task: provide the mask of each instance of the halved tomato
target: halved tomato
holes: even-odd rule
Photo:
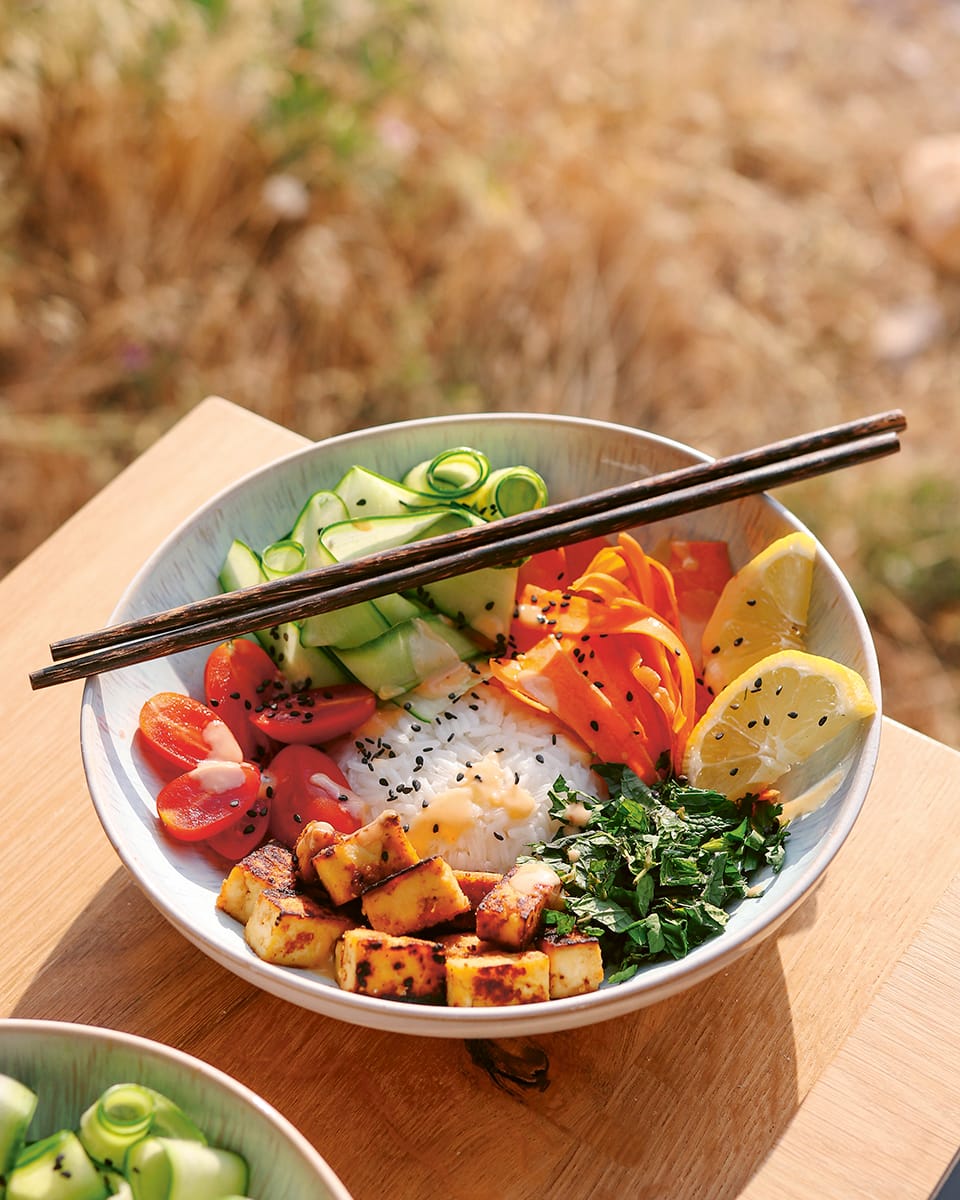
[[[139,729],[144,750],[169,773],[171,766],[183,773],[208,758],[241,763],[243,754],[235,737],[225,722],[211,709],[192,697],[172,692],[162,692],[145,701],[139,716]]]
[[[355,729],[374,714],[377,702],[375,694],[361,683],[348,683],[328,686],[275,696],[271,699],[264,697],[261,710],[251,716],[251,723],[263,735],[283,744],[319,745],[329,741]]]
[[[204,692],[208,706],[228,725],[239,743],[244,760],[265,763],[275,748],[267,735],[250,722],[255,710],[284,690],[286,685],[274,662],[262,647],[247,639],[240,638],[227,641],[216,647],[207,658],[204,674]]]
[[[668,568],[673,578],[680,620],[681,632],[698,669],[702,666],[701,638],[707,622],[715,607],[720,594],[733,573],[728,544],[724,541],[674,539],[658,548],[657,556]]]
[[[261,782],[260,790],[257,798],[251,806],[245,810],[234,825],[208,839],[207,844],[214,851],[231,862],[237,862],[256,848],[268,833],[270,805],[265,796],[265,785]]]
[[[239,819],[246,816],[251,820],[258,814],[261,779],[259,768],[250,763],[216,760],[200,762],[191,770],[178,776],[163,787],[157,797],[157,811],[163,826],[170,835],[178,840],[189,842],[203,841],[222,833],[238,824]]]
[[[270,805],[269,834],[292,848],[304,827],[312,820],[326,821],[341,833],[354,832],[360,825],[340,799],[350,794],[346,779],[334,760],[320,750],[310,746],[293,744],[282,748],[262,774],[265,784],[264,793]]]

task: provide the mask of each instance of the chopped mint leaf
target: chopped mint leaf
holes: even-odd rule
[[[606,764],[595,769],[608,783],[609,799],[599,799],[577,792],[559,776],[550,794],[550,812],[561,823],[574,810],[585,823],[564,826],[551,841],[532,846],[529,856],[551,865],[562,881],[566,907],[563,913],[549,913],[546,921],[560,933],[573,930],[600,939],[608,979],[616,983],[632,976],[641,965],[661,958],[681,958],[694,947],[722,932],[728,922],[728,909],[732,902],[754,894],[752,877],[762,866],[777,871],[782,867],[787,830],[778,823],[779,808],[750,795],[739,806],[718,793],[695,788],[670,777],[648,786],[625,766]]]

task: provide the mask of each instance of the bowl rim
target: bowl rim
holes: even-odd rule
[[[768,906],[735,933],[726,932],[701,945],[683,959],[657,962],[657,977],[651,984],[642,972],[630,980],[586,995],[500,1008],[450,1008],[361,995],[319,983],[311,976],[265,962],[249,953],[242,938],[228,949],[210,942],[179,917],[162,892],[140,876],[107,820],[89,771],[87,727],[96,725],[95,710],[102,691],[99,676],[86,681],[81,704],[81,741],[84,764],[94,805],[109,840],[138,885],[179,932],[219,964],[273,995],[352,1024],[418,1036],[451,1037],[501,1037],[553,1032],[584,1024],[580,1014],[589,1011],[589,1023],[606,1021],[689,988],[738,958],[776,930],[815,887],[849,835],[865,801],[878,757],[882,710],[879,670],[872,636],[853,589],[820,540],[779,501],[765,494],[746,498],[768,505],[785,525],[810,533],[818,545],[818,558],[839,587],[867,657],[866,678],[878,709],[868,720],[859,760],[845,779],[848,794],[843,809],[821,839],[802,873],[790,885],[778,890]],[[252,484],[282,466],[332,446],[348,448],[374,435],[389,437],[398,432],[445,428],[455,431],[467,425],[502,424],[580,428],[645,439],[693,460],[710,461],[711,455],[672,438],[619,423],[563,414],[482,412],[415,418],[366,427],[298,447],[247,473],[213,495],[163,539],[128,583],[109,619],[111,623],[122,619],[131,597],[187,528]]]
[[[330,1192],[332,1200],[352,1200],[346,1187],[310,1140],[287,1117],[250,1087],[209,1062],[176,1047],[144,1036],[108,1027],[54,1019],[9,1017],[0,1019],[0,1050],[5,1036],[38,1041],[59,1038],[68,1041],[103,1043],[124,1048],[138,1055],[163,1061],[188,1075],[199,1076],[216,1091],[225,1094],[245,1110],[248,1118],[254,1118],[270,1126],[274,1135],[283,1138],[304,1162],[323,1182]]]

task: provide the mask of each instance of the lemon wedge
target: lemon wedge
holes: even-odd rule
[[[704,629],[702,640],[703,683],[716,696],[727,683],[764,657],[780,649],[804,647],[816,547],[815,539],[806,532],[798,531],[777,539],[739,569],[726,584]]]
[[[793,767],[802,762],[853,723],[873,714],[877,708],[864,680],[856,671],[833,660],[790,648],[766,656],[729,683],[712,702],[692,730],[684,754],[682,771],[694,786],[716,791],[733,800],[776,783]]]

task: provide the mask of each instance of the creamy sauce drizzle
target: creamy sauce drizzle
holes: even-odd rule
[[[222,720],[216,719],[207,724],[202,731],[202,739],[209,749],[207,760],[213,760],[238,763],[242,761],[242,752],[238,743],[227,725]]]
[[[561,882],[558,875],[550,867],[538,862],[528,862],[519,865],[509,879],[510,884],[514,891],[520,894],[529,894],[537,890],[558,888]]]
[[[463,782],[438,794],[414,821],[410,835],[418,849],[435,836],[452,843],[475,826],[484,814],[499,810],[511,821],[524,820],[535,812],[537,805],[534,796],[515,780],[513,773],[503,770],[495,754],[491,753],[464,769]]]
[[[220,794],[240,787],[244,782],[245,776],[241,763],[230,761],[208,759],[198,764],[189,774],[191,778],[197,779],[210,794]]]

